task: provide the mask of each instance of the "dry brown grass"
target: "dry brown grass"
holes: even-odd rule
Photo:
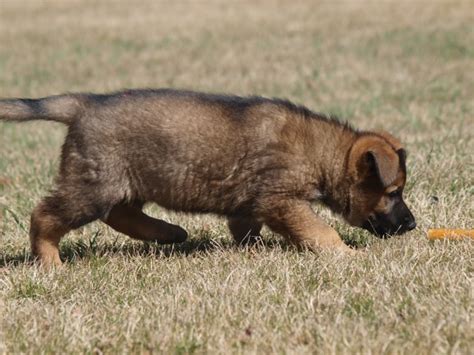
[[[470,2],[285,2],[236,2],[14,1],[0,2],[0,96],[41,96],[68,91],[105,91],[128,87],[178,87],[211,91],[286,97],[319,111],[337,113],[361,128],[384,128],[401,137],[408,147],[410,176],[406,194],[420,227],[409,235],[386,241],[376,240],[361,231],[349,228],[322,208],[321,214],[342,233],[348,242],[367,247],[367,254],[353,259],[325,253],[298,252],[280,243],[278,237],[267,233],[266,245],[246,251],[233,246],[222,221],[211,216],[185,216],[150,207],[149,212],[184,225],[193,237],[188,243],[172,248],[134,242],[97,223],[71,234],[62,244],[62,257],[70,261],[64,269],[46,273],[29,264],[27,229],[30,210],[51,185],[65,128],[51,123],[0,124],[0,177],[8,182],[0,186],[0,353],[99,352],[246,353],[469,353],[474,345],[473,306],[473,242],[428,242],[424,234],[429,227],[473,227],[473,210],[474,52],[474,5]]]

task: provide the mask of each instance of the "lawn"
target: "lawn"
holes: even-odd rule
[[[425,238],[428,227],[474,228],[474,161],[474,4],[470,1],[367,2],[363,1],[329,2],[301,1],[297,2],[157,1],[5,1],[0,2],[0,97],[36,97],[75,91],[101,92],[138,87],[169,87],[287,98],[320,112],[333,113],[362,129],[382,128],[401,138],[409,153],[406,201],[417,218],[418,228],[403,236],[383,241],[351,227],[319,205],[314,207],[352,245],[366,251],[357,257],[346,257],[330,252],[297,251],[266,230],[264,243],[254,248],[235,247],[222,219],[209,215],[183,215],[149,205],[146,212],[185,227],[192,236],[185,244],[165,247],[131,240],[96,222],[68,235],[60,245],[65,267],[47,272],[31,264],[28,241],[29,212],[52,185],[66,128],[57,123],[37,122],[22,124],[0,123],[0,353],[260,353],[434,353],[468,354],[474,346],[473,241],[429,241]]]

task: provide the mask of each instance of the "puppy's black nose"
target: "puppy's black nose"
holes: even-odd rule
[[[411,219],[411,221],[410,219],[406,225],[406,227],[407,231],[414,230],[412,229],[416,228],[416,221],[413,219]]]

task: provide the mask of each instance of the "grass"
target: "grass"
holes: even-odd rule
[[[406,199],[417,218],[419,227],[409,235],[381,241],[348,226],[323,208],[314,206],[348,243],[367,249],[365,254],[352,259],[327,252],[319,254],[296,251],[267,231],[263,245],[246,250],[234,246],[222,220],[212,216],[191,216],[167,212],[155,206],[148,207],[149,214],[183,225],[192,237],[183,245],[162,247],[133,241],[97,223],[70,234],[61,245],[61,257],[68,262],[63,269],[45,272],[30,264],[27,233],[30,210],[52,185],[65,128],[57,124],[41,122],[19,125],[0,123],[0,353],[117,353],[362,353],[470,353],[474,343],[473,319],[473,242],[426,241],[426,229],[434,227],[473,228],[473,205],[474,59],[473,2],[297,2],[287,3],[171,2],[51,1],[22,3],[8,0],[0,3],[0,96],[42,96],[69,91],[108,91],[126,87],[176,87],[221,92],[285,97],[319,111],[338,114],[360,128],[383,128],[402,138],[409,152]]]

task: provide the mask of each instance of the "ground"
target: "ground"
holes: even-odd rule
[[[46,272],[31,264],[28,246],[29,212],[52,185],[65,128],[57,123],[0,124],[0,352],[17,353],[87,352],[246,353],[469,353],[474,345],[473,241],[427,241],[426,230],[433,227],[473,228],[474,36],[474,5],[471,1],[393,2],[273,2],[41,1],[3,1],[0,5],[0,97],[35,97],[74,91],[100,92],[133,87],[175,87],[208,91],[285,97],[318,111],[336,114],[360,128],[384,128],[402,139],[409,153],[406,199],[417,218],[418,228],[409,234],[382,241],[349,226],[323,208],[314,206],[347,242],[366,252],[354,258],[328,253],[298,252],[267,231],[264,245],[249,250],[234,246],[223,221],[213,216],[192,216],[170,213],[155,206],[148,207],[148,213],[182,224],[192,235],[186,244],[167,248],[130,240],[97,222],[69,235],[61,245],[61,254],[66,263],[63,269]]]

